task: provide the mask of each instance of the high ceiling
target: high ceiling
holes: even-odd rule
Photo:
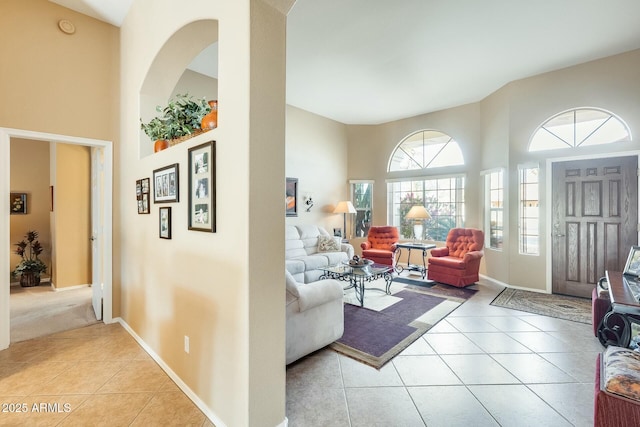
[[[287,18],[287,103],[303,109],[347,124],[376,124],[478,101],[511,81],[640,48],[640,0],[454,0],[347,0],[297,0]],[[49,0],[67,7],[119,26],[133,0]],[[196,71],[208,73],[201,65]]]

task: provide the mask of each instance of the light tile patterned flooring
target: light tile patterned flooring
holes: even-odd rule
[[[489,306],[501,288],[481,281],[477,286],[479,292],[379,371],[327,349],[314,353],[287,368],[287,415],[290,427],[426,426],[591,426],[595,358],[602,349],[588,325]],[[119,324],[99,324],[15,344],[0,353],[0,410],[16,409],[15,403],[27,408],[27,412],[0,412],[0,425],[31,426],[213,426],[203,414],[178,388],[151,358]]]
[[[99,324],[14,344],[0,352],[0,426],[213,426],[204,415],[151,358],[119,324]]]
[[[321,350],[287,367],[287,415],[290,427],[430,426],[455,427],[514,426],[592,426],[595,362],[597,354],[604,349],[593,335],[592,326],[488,305],[503,288],[482,281],[475,285],[479,292],[433,328],[379,371],[327,349]],[[364,296],[375,298],[373,293]]]

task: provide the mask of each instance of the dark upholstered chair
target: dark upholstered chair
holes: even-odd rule
[[[369,230],[367,237],[367,241],[361,243],[362,253],[362,258],[372,259],[375,263],[389,265],[395,268],[395,260],[396,244],[399,239],[399,232],[397,227],[389,226],[372,226]]]
[[[453,228],[448,233],[445,247],[432,249],[428,261],[427,278],[434,281],[447,284],[458,287],[464,287],[479,281],[479,268],[481,259],[483,255],[484,234],[481,230],[468,228]]]

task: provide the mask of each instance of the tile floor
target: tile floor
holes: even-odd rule
[[[379,371],[327,349],[315,353],[289,366],[287,370],[287,415],[290,427],[389,426],[591,426],[595,357],[602,348],[587,325],[495,307],[488,305],[502,288],[481,281],[477,286],[479,292]],[[100,324],[15,344],[0,353],[0,411],[12,404],[26,405],[27,413],[0,412],[0,425],[59,426],[135,426],[170,425],[212,426],[201,411],[186,397],[151,358],[119,324]]]
[[[598,353],[603,350],[589,325],[500,308],[489,305],[502,288],[482,281],[476,285],[478,293],[433,328],[379,371],[328,349],[321,350],[287,367],[287,415],[290,427],[429,426],[455,427],[514,426],[593,426],[594,364]]]
[[[201,411],[197,408],[153,360],[119,324],[104,325],[103,323],[14,344],[0,352],[0,426],[169,426],[212,426]],[[26,412],[16,412],[22,409]]]

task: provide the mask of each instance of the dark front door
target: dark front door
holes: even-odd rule
[[[597,280],[605,274],[605,270],[613,270],[620,271],[624,266],[630,247],[637,244],[638,236],[638,156],[592,159],[553,163],[552,177],[552,220],[551,224],[552,246],[552,292],[589,298]]]

